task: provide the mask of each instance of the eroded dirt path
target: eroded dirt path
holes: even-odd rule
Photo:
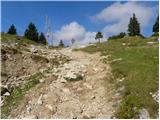
[[[110,66],[101,62],[100,57],[100,53],[90,54],[79,51],[73,51],[67,47],[66,49],[60,50],[61,53],[66,55],[70,57],[71,61],[67,63],[56,69],[57,72],[52,72],[43,79],[44,81],[40,83],[34,88],[29,91],[25,96],[23,100],[15,110],[11,114],[10,118],[71,118],[69,119],[76,118],[111,118],[115,110],[116,99],[114,95],[115,92],[112,86],[109,82],[111,75]],[[72,72],[80,73],[83,77],[83,80],[73,81],[66,81],[63,76]]]

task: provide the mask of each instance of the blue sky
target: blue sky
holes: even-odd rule
[[[2,1],[2,17],[1,19],[2,27],[1,31],[6,32],[11,24],[14,24],[16,27],[19,35],[23,35],[25,30],[30,22],[33,22],[36,26],[39,32],[44,32],[45,20],[46,15],[49,17],[55,40],[63,39],[67,41],[67,39],[75,38],[80,42],[87,43],[83,41],[93,42],[87,39],[93,39],[94,34],[98,31],[102,31],[105,37],[115,34],[122,31],[126,31],[126,27],[128,24],[128,19],[134,12],[137,13],[138,19],[140,20],[142,28],[141,30],[144,35],[148,36],[152,34],[152,27],[158,14],[158,2],[122,2],[104,1],[98,2],[94,1],[90,2],[51,2],[12,2]],[[126,17],[126,19],[123,18]]]

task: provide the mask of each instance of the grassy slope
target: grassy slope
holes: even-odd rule
[[[19,100],[20,101],[26,92],[27,91],[33,87],[37,84],[39,83],[39,79],[41,76],[42,75],[38,73],[32,76],[27,80],[30,81],[26,84],[22,86],[16,87],[9,97],[6,97],[6,99],[4,105],[2,106],[1,115],[2,118],[7,118],[7,117],[10,113],[11,110],[16,106],[17,106]],[[1,43],[4,44],[4,43],[9,44],[13,44],[18,43],[19,46],[24,45],[30,45],[28,44],[39,45],[35,42],[20,36],[15,35],[11,35],[2,33],[1,36]],[[10,49],[11,53],[13,50],[17,51],[17,49],[13,49],[14,48]],[[20,52],[19,49],[18,51]],[[15,52],[14,54],[16,54]]]
[[[4,34],[6,33],[1,33],[1,42],[4,43],[8,43],[6,44],[13,43],[18,43],[20,45],[33,44],[37,45],[39,44],[33,41],[28,39],[21,36],[14,35]]]
[[[33,41],[34,40],[30,40],[22,36],[14,35],[7,34],[5,33],[1,33],[1,42],[4,43],[9,44],[13,44],[18,43],[18,45],[30,45],[30,44],[38,46],[44,46],[45,48],[45,45],[41,44],[38,43]],[[48,46],[48,49],[61,49],[64,47],[56,46]]]
[[[151,118],[155,118],[158,113],[158,105],[153,99],[150,94],[150,92],[155,93],[158,89],[158,63],[159,65],[158,58],[158,42],[153,45],[147,45],[146,42],[149,41],[153,41],[157,40],[157,37],[152,37],[147,39],[143,39],[138,37],[126,37],[126,38],[114,40],[109,41],[104,43],[98,44],[95,46],[89,46],[85,48],[81,49],[82,50],[91,53],[98,51],[100,51],[104,56],[107,55],[111,55],[111,59],[123,58],[122,59],[122,60],[110,64],[115,78],[112,81],[118,89],[119,88],[125,85],[125,89],[122,94],[123,98],[120,106],[115,115],[119,118],[137,118],[137,114],[139,109],[141,108],[145,108],[149,111]],[[119,82],[115,79],[119,78],[122,78],[123,77],[126,79],[121,82]],[[127,45],[122,45],[122,43],[124,43]]]

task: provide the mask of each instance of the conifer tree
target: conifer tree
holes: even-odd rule
[[[28,27],[25,31],[24,36],[27,38],[36,42],[38,42],[38,33],[35,25],[31,22],[28,26]]]
[[[47,41],[44,34],[41,32],[41,34],[39,36],[38,42],[45,45],[47,44]]]
[[[158,16],[154,25],[153,26],[153,30],[151,30],[155,33],[158,33],[159,31],[159,16]]]
[[[64,47],[64,45],[63,40],[60,40],[59,45],[60,47]]]
[[[74,44],[76,40],[73,38],[71,40],[72,46]]]
[[[101,32],[97,32],[95,39],[97,40],[98,39],[100,43],[100,39],[104,37],[103,36]]]
[[[8,32],[6,33],[14,35],[17,34],[15,26],[12,24],[8,30]]]
[[[130,18],[130,21],[128,25],[128,32],[129,36],[134,36],[138,35],[139,37],[140,33],[140,24],[137,19],[135,15],[135,14],[132,15],[134,16]]]

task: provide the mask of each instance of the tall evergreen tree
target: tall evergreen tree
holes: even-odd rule
[[[104,37],[103,36],[101,32],[97,32],[95,39],[97,40],[98,39],[100,43],[100,39]]]
[[[153,24],[153,29],[151,30],[155,33],[158,33],[159,31],[159,16],[158,16],[154,25]]]
[[[60,40],[59,45],[60,47],[64,47],[64,45],[63,40]]]
[[[139,37],[140,33],[140,24],[137,19],[135,15],[135,14],[132,15],[134,16],[130,18],[130,21],[128,25],[128,32],[129,36],[133,36],[138,35]]]
[[[8,30],[8,32],[6,33],[14,35],[17,34],[15,26],[12,24]]]
[[[71,41],[72,45],[74,44],[76,40],[75,40],[73,37]]]
[[[41,32],[41,34],[39,36],[38,42],[45,45],[47,44],[47,41],[44,34]]]
[[[28,27],[25,31],[24,36],[27,38],[36,42],[38,42],[38,33],[35,25],[31,22],[28,26]]]

